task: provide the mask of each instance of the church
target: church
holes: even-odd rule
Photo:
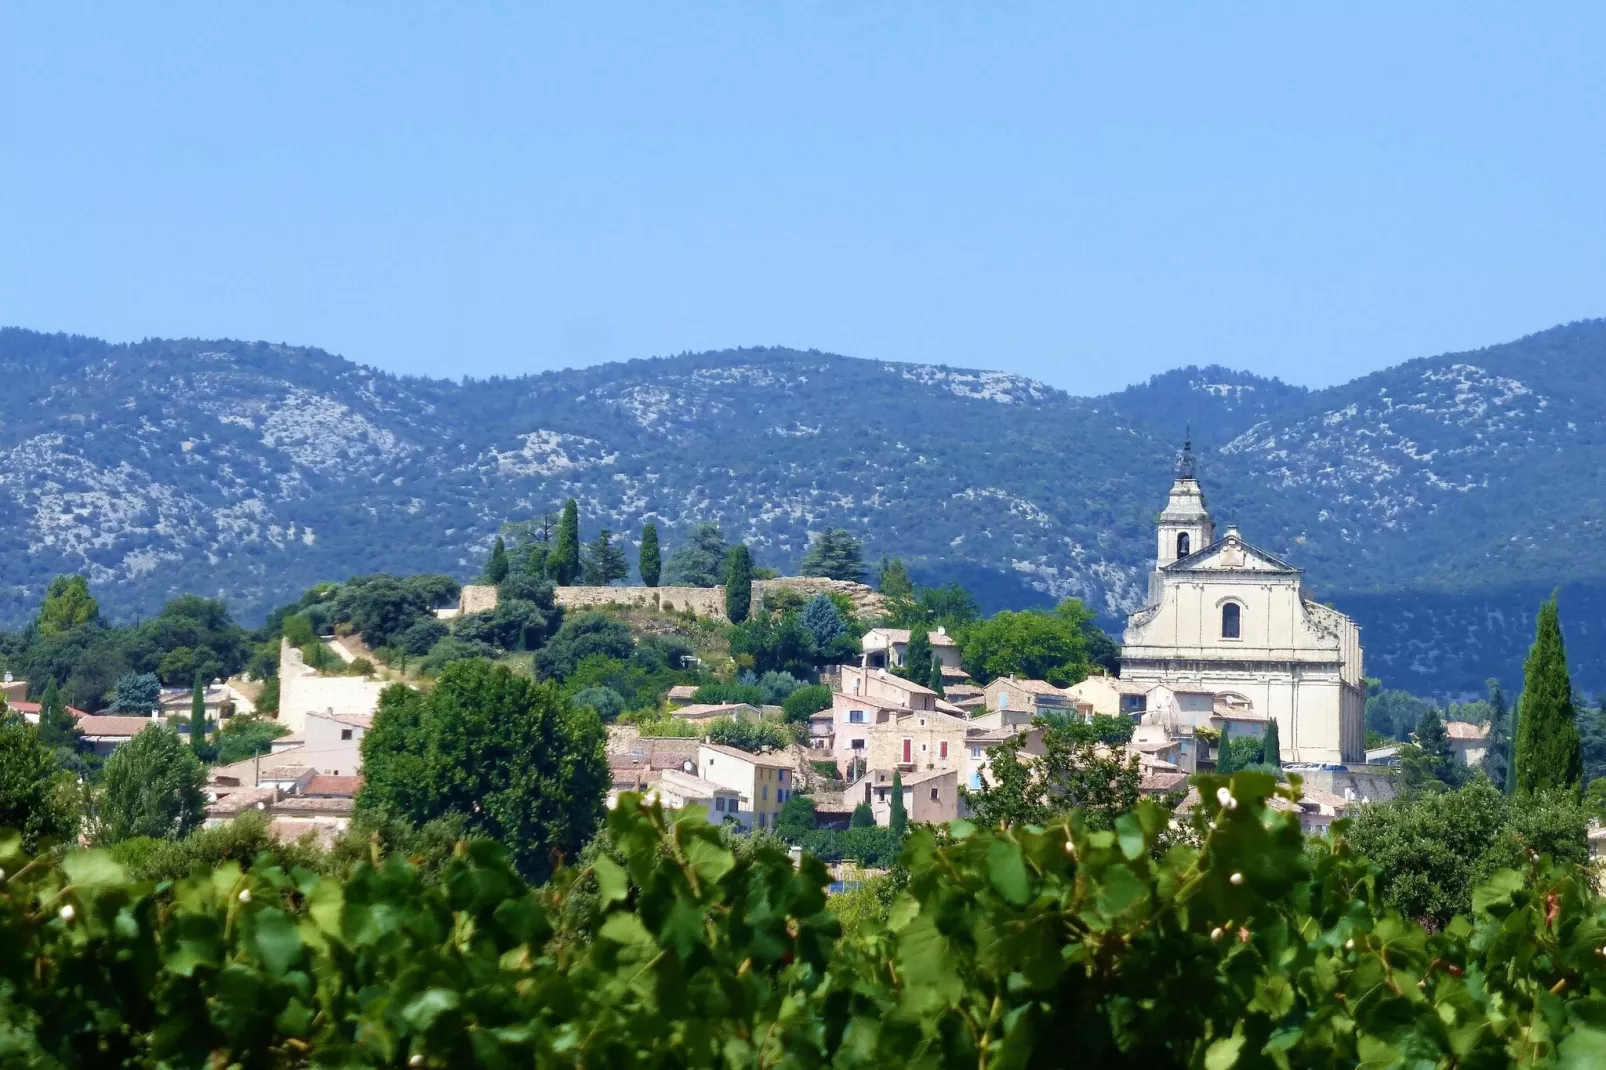
[[[1277,720],[1283,763],[1364,763],[1364,680],[1359,628],[1349,617],[1312,599],[1304,589],[1301,570],[1244,540],[1232,524],[1219,539],[1196,477],[1190,443],[1184,447],[1166,507],[1157,519],[1157,553],[1146,605],[1130,615],[1123,637],[1121,681],[1164,688],[1165,692],[1209,696],[1215,722],[1263,731],[1268,717]]]

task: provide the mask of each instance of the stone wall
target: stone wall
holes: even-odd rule
[[[461,615],[469,615],[482,612],[494,611],[498,604],[498,592],[496,586],[486,585],[464,585],[461,589],[459,606]]]
[[[555,594],[557,603],[567,609],[592,608],[611,604],[662,609],[668,611],[683,611],[688,605],[700,616],[723,616],[726,612],[724,587],[574,587],[557,587]],[[762,604],[767,593],[779,590],[792,591],[806,600],[822,592],[840,593],[848,597],[861,617],[878,617],[884,614],[884,602],[881,595],[863,584],[812,577],[785,577],[775,579],[754,581],[754,607]],[[464,587],[464,612],[474,612],[467,607],[467,593],[472,588]]]

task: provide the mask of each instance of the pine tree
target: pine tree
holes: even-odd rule
[[[910,630],[910,637],[906,645],[903,673],[910,680],[926,686],[930,678],[934,653],[926,626],[917,625]]]
[[[1512,744],[1511,721],[1507,702],[1498,679],[1492,678],[1486,681],[1490,714],[1485,754],[1482,760],[1482,769],[1496,788],[1505,793],[1509,788]]]
[[[1275,717],[1268,717],[1267,724],[1262,744],[1262,764],[1281,767],[1280,749],[1280,731],[1278,722]]]
[[[739,624],[747,620],[751,610],[752,590],[752,558],[746,543],[739,543],[731,551],[725,589],[726,615],[733,624]]]
[[[603,529],[595,540],[587,546],[582,565],[582,582],[588,586],[608,586],[615,580],[627,578],[629,571],[628,561],[623,550],[612,542],[612,533],[607,529]]]
[[[650,588],[658,587],[662,564],[658,530],[655,523],[649,522],[643,526],[638,565],[639,573],[644,585]]]
[[[559,586],[572,586],[580,572],[580,540],[577,502],[571,498],[564,505],[555,543],[547,561],[547,575]]]
[[[199,754],[204,754],[206,747],[206,728],[207,724],[205,704],[205,682],[202,672],[196,671],[193,682],[190,719],[190,741],[192,748]]]
[[[800,575],[859,582],[863,579],[864,569],[861,542],[845,529],[831,529],[818,534],[805,554],[800,566]]]
[[[46,747],[53,748],[71,746],[74,724],[61,699],[56,681],[52,678],[48,681],[42,698],[38,733],[41,741]]]
[[[507,578],[510,568],[506,547],[502,537],[498,536],[495,540],[484,569],[484,577],[487,583],[494,586],[499,585]]]
[[[915,596],[915,588],[901,559],[897,558],[888,559],[884,555],[877,569],[877,588],[888,599],[900,601],[912,601]]]
[[[928,685],[941,699],[946,697],[945,687],[943,681],[941,660],[934,655],[932,661],[930,678]]]
[[[900,837],[907,833],[908,817],[904,801],[903,789],[900,771],[894,770],[891,790],[891,802],[889,818],[889,826],[892,832]]]
[[[1521,720],[1518,727],[1516,758],[1516,791],[1527,796],[1554,790],[1577,791],[1583,773],[1580,742],[1555,594],[1540,607],[1535,641],[1525,662]]]

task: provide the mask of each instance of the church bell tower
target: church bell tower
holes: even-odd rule
[[[1165,508],[1157,520],[1157,548],[1156,569],[1162,568],[1204,548],[1214,542],[1214,527],[1199,484],[1196,480],[1190,433],[1187,437],[1176,467],[1176,476]]]

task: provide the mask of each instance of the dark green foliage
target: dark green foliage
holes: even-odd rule
[[[797,677],[813,676],[818,653],[811,635],[796,612],[780,616],[761,610],[740,625],[733,626],[729,634],[731,654],[742,664],[756,673],[775,671],[785,672]]]
[[[93,804],[94,837],[97,843],[110,844],[134,837],[173,838],[184,836],[205,818],[205,770],[200,760],[173,729],[154,724],[117,748],[106,761]]]
[[[394,645],[410,656],[418,657],[427,654],[434,645],[449,634],[449,629],[446,623],[432,617],[419,620],[412,624],[394,640]]]
[[[808,796],[801,794],[793,794],[783,805],[776,819],[775,833],[790,842],[796,842],[804,834],[814,831],[816,826],[815,805]]]
[[[79,575],[57,576],[50,584],[36,620],[36,626],[40,635],[47,638],[64,634],[100,619],[98,602],[90,595],[86,577]]]
[[[1281,767],[1280,730],[1276,717],[1268,716],[1267,725],[1262,743],[1260,761],[1263,764],[1277,767]]]
[[[914,602],[916,592],[903,561],[898,558],[889,559],[884,556],[876,571],[876,588],[891,602],[898,604]]]
[[[737,703],[744,703],[756,706],[763,704],[765,697],[763,689],[756,683],[710,683],[699,686],[692,697],[692,703],[719,705]]]
[[[564,504],[554,545],[545,562],[546,575],[559,586],[572,586],[581,573],[580,550],[581,544],[577,503],[571,497]]]
[[[859,803],[853,810],[850,820],[850,828],[855,829],[876,827],[872,808],[866,803]]]
[[[575,858],[602,816],[602,800],[610,781],[604,748],[605,730],[593,709],[574,706],[553,684],[532,682],[499,665],[470,660],[449,666],[426,696],[396,685],[384,691],[373,728],[362,740],[364,786],[358,798],[359,811],[401,818],[418,825],[452,813],[461,816],[470,832],[506,843],[520,871],[538,879],[550,873],[557,857]]]
[[[626,702],[622,695],[611,687],[595,685],[577,691],[572,698],[576,706],[588,707],[595,711],[600,719],[605,722],[613,722],[626,708]]]
[[[452,635],[437,642],[420,662],[418,667],[425,673],[438,674],[450,665],[463,661],[492,659],[502,652],[496,647],[478,640],[466,640]]]
[[[272,741],[289,733],[288,727],[278,721],[265,719],[266,711],[262,711],[255,717],[235,716],[224,723],[217,734],[215,741],[217,750],[216,761],[220,764],[231,764],[261,754],[270,753]]]
[[[1415,742],[1400,749],[1399,756],[1401,771],[1408,789],[1435,791],[1458,788],[1465,780],[1467,772],[1455,755],[1443,718],[1436,708],[1429,708],[1419,723],[1414,736]]]
[[[607,586],[618,580],[626,579],[629,574],[628,560],[622,547],[615,543],[611,532],[604,527],[593,541],[586,546],[582,564],[582,584],[589,586]]]
[[[908,816],[906,807],[900,771],[894,770],[891,788],[891,795],[889,819],[889,828],[895,836],[901,838],[907,833],[908,825]]]
[[[40,718],[37,730],[40,741],[46,748],[71,747],[74,741],[74,719],[67,713],[55,680],[50,678],[40,701]]]
[[[205,700],[206,679],[198,672],[193,679],[189,725],[189,741],[192,748],[203,762],[209,760],[212,754],[207,741],[207,722]]]
[[[1481,765],[1482,770],[1497,790],[1503,792],[1508,791],[1512,761],[1513,737],[1510,714],[1505,696],[1498,679],[1492,678],[1486,681],[1488,695],[1489,725],[1485,752]]]
[[[131,673],[119,678],[116,683],[115,696],[110,709],[117,713],[147,716],[158,706],[160,693],[160,682],[154,673]]]
[[[832,694],[830,687],[822,685],[809,685],[800,688],[788,695],[781,705],[786,719],[789,723],[807,724],[812,714],[831,708]]]
[[[510,564],[505,544],[502,536],[497,536],[495,540],[482,573],[483,582],[492,585],[498,585],[506,579],[510,571]]]
[[[1368,678],[1366,682],[1365,726],[1395,741],[1406,741],[1430,707],[1431,703],[1406,691],[1395,689],[1385,691],[1380,680]]]
[[[845,631],[845,624],[833,600],[824,593],[812,598],[802,609],[801,619],[816,648],[822,650],[830,648]]]
[[[1076,599],[1068,599],[1054,611],[1030,610],[1018,612],[1004,611],[966,628],[960,641],[964,666],[978,682],[984,683],[1001,676],[1014,675],[1024,679],[1041,679],[1061,688],[1079,682],[1089,674],[1086,633],[1092,626],[1092,615]]]
[[[0,716],[0,828],[18,830],[28,850],[37,850],[43,843],[70,840],[77,826],[77,813],[70,775],[58,772],[55,754],[19,716]]]
[[[1229,736],[1222,739],[1219,746],[1216,771],[1220,775],[1227,775],[1260,764],[1263,758],[1263,740],[1248,736]]]
[[[573,673],[583,659],[595,655],[621,660],[630,659],[636,647],[628,626],[615,618],[596,611],[569,615],[551,640],[535,654],[535,666],[543,677],[563,680]]]
[[[865,570],[861,542],[845,529],[830,529],[818,533],[804,555],[799,568],[799,575],[862,582]]]
[[[734,624],[741,624],[749,617],[752,601],[753,564],[750,552],[745,543],[739,543],[730,551],[726,579],[725,599],[727,618]]]
[[[934,675],[940,684],[940,669],[925,626],[916,625],[911,631],[910,638],[907,644],[903,669],[903,675],[913,682],[929,687]]]
[[[687,541],[670,554],[665,565],[664,584],[671,586],[714,587],[723,581],[723,567],[727,550],[725,539],[717,524],[710,522],[701,522],[695,525],[687,537]]]
[[[352,630],[361,634],[370,648],[375,649],[408,642],[413,629],[435,623],[434,608],[458,597],[460,587],[447,577],[432,574],[404,577],[374,574],[354,578],[341,585],[328,602],[329,628],[336,624],[348,624]],[[290,618],[285,619],[286,634],[298,647],[306,644],[303,630],[297,625],[292,637]]]
[[[1582,774],[1580,741],[1555,595],[1542,605],[1537,620],[1535,641],[1524,666],[1524,686],[1515,757],[1516,791],[1524,796],[1556,790],[1578,791]]]
[[[1408,917],[1445,925],[1453,914],[1471,912],[1473,890],[1503,868],[1526,869],[1530,850],[1567,862],[1581,863],[1587,860],[1586,815],[1577,802],[1557,796],[1508,798],[1479,776],[1458,791],[1418,794],[1409,798],[1363,808],[1350,833],[1357,849],[1381,866],[1378,885],[1384,901]]]
[[[638,571],[644,585],[648,587],[658,587],[662,564],[658,529],[656,523],[648,522],[643,527],[638,559]]]
[[[853,826],[846,830],[838,830],[817,828],[790,832],[778,828],[781,837],[800,847],[810,855],[824,862],[852,861],[870,867],[890,867],[896,864],[907,840],[907,834],[899,834],[888,828],[876,827],[873,822],[865,826]]]
[[[771,720],[730,717],[722,717],[714,720],[707,728],[706,735],[712,742],[754,753],[781,749],[792,743],[792,737],[783,725]]]

